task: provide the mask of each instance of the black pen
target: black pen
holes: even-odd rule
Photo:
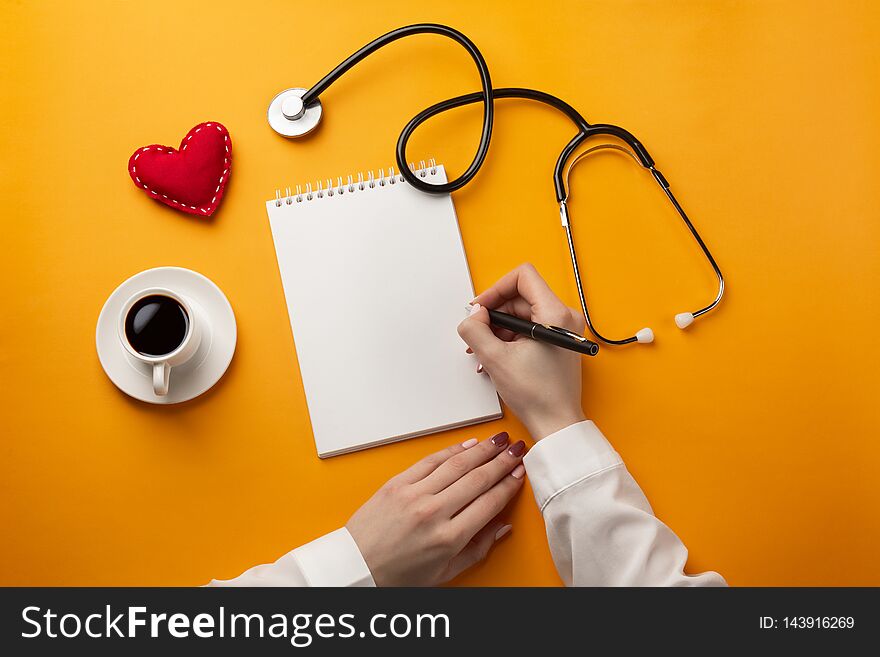
[[[497,326],[548,344],[595,357],[599,350],[599,345],[595,342],[564,328],[533,322],[502,312],[494,310],[488,310],[491,325]]]

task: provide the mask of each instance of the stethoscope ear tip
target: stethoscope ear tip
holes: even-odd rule
[[[684,329],[691,325],[695,318],[693,314],[688,312],[676,314],[675,317],[675,323],[679,329]]]
[[[638,331],[635,336],[638,343],[652,343],[654,339],[654,335],[651,329],[646,327]]]

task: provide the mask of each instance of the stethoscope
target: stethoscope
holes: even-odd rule
[[[451,193],[463,187],[473,179],[485,160],[490,142],[494,117],[494,99],[519,98],[533,100],[552,106],[570,118],[578,129],[577,135],[567,144],[558,157],[554,171],[554,183],[562,226],[565,231],[581,307],[589,329],[598,339],[607,344],[650,343],[654,337],[651,328],[643,328],[631,337],[617,340],[604,337],[594,326],[586,303],[571,226],[571,216],[567,205],[570,197],[569,177],[574,166],[584,157],[599,150],[612,149],[623,152],[650,172],[676,210],[712,267],[718,279],[718,294],[711,303],[695,311],[675,315],[675,324],[682,329],[717,306],[724,293],[724,280],[720,269],[705,243],[671,191],[670,186],[643,145],[627,130],[611,124],[590,124],[572,107],[561,99],[544,92],[523,88],[493,89],[485,60],[473,42],[458,30],[439,24],[416,24],[396,29],[372,41],[346,59],[310,89],[297,88],[287,89],[273,98],[268,109],[268,121],[272,128],[283,136],[291,138],[304,136],[316,128],[322,117],[321,94],[358,62],[389,43],[410,35],[428,33],[446,36],[461,45],[470,55],[476,64],[481,81],[482,91],[452,98],[428,107],[413,117],[403,129],[397,141],[396,160],[400,173],[409,184],[423,192],[437,194]],[[425,121],[442,112],[476,102],[483,102],[483,120],[480,140],[475,157],[462,175],[444,184],[431,184],[422,179],[406,164],[406,148],[411,135]],[[610,135],[623,141],[629,148],[613,144],[599,144],[572,157],[578,147],[593,136]]]

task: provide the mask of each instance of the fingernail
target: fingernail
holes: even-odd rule
[[[491,441],[498,449],[507,445],[509,441],[509,435],[506,431],[498,434],[493,437]]]
[[[511,446],[508,451],[509,454],[514,457],[519,457],[523,455],[525,451],[526,446],[524,441],[520,440]]]
[[[469,346],[466,350],[467,355],[468,354],[472,354],[473,352],[473,351]]]
[[[470,307],[468,311],[468,316],[472,315],[478,311],[481,307],[482,306],[478,303],[473,303]]]
[[[503,526],[496,532],[494,541],[498,541],[512,530],[512,525],[507,524]]]
[[[481,373],[485,370],[484,369],[482,364],[478,364],[476,371],[479,375]]]
[[[520,463],[510,474],[516,479],[522,479],[525,474],[525,470],[524,465]]]
[[[461,443],[461,447],[465,449],[468,449],[474,446],[478,443],[478,439],[476,438],[471,438]]]

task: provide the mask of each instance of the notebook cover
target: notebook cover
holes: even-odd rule
[[[413,189],[397,175],[392,185],[389,178],[337,188],[332,196],[325,191],[268,201],[267,208],[318,455],[325,457],[502,417],[499,400],[489,377],[475,373],[477,363],[455,331],[474,292],[453,203],[449,195],[431,195]],[[445,170],[440,165],[422,170],[427,182],[446,182]]]

